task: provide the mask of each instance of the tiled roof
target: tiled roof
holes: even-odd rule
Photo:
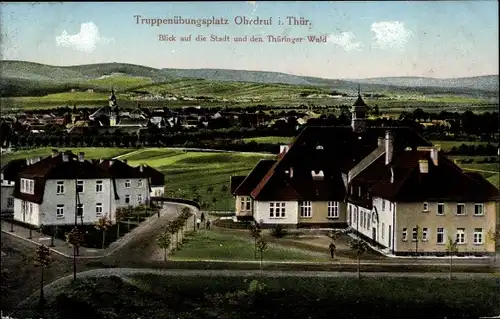
[[[235,195],[239,195],[248,196],[261,180],[271,167],[271,166],[275,164],[276,160],[260,160],[254,168],[235,190],[233,193]]]
[[[498,199],[498,190],[480,175],[465,173],[455,164],[442,155],[438,155],[438,166],[434,165],[429,152],[412,150],[399,152],[395,155],[394,162],[386,166],[383,159],[379,159],[354,179],[353,184],[369,188],[372,196],[377,196],[397,202],[415,202],[439,200],[458,201],[485,201]],[[419,167],[419,160],[424,160],[428,162],[428,173],[421,173]],[[394,173],[394,178],[391,184],[391,167]]]
[[[124,162],[116,159],[107,159],[105,160],[101,160],[95,165],[98,167],[108,172],[112,177],[117,178],[149,178],[148,174],[144,171],[140,172],[138,168],[130,166]]]
[[[152,167],[143,164],[143,171],[146,175],[150,177],[151,186],[164,186],[165,184],[165,175]],[[136,168],[139,169],[139,167]]]
[[[231,194],[234,194],[235,191],[238,187],[243,181],[246,177],[247,176],[231,176],[230,179],[230,190]]]
[[[288,151],[279,155],[277,161],[251,191],[251,196],[257,200],[271,199],[324,200],[337,200],[345,198],[345,187],[342,180],[341,172],[351,168],[373,151],[377,147],[378,137],[384,137],[386,130],[390,130],[394,138],[393,146],[396,151],[407,147],[428,146],[432,144],[410,128],[402,127],[368,127],[364,133],[354,133],[351,127],[332,127],[310,126],[305,128],[291,145]],[[323,171],[324,180],[314,180],[311,171]],[[276,185],[286,185],[278,190]]]
[[[5,180],[11,181],[15,181],[15,180],[17,176],[27,165],[27,163],[25,159],[15,159],[17,160],[12,160],[6,164],[2,167],[1,172],[3,173],[4,179]]]

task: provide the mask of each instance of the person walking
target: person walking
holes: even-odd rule
[[[204,223],[205,221],[205,216],[203,212],[201,214],[201,223]]]
[[[207,219],[206,224],[206,229],[209,230],[210,228],[211,223],[209,219]]]
[[[199,218],[196,220],[197,227],[198,231],[200,229],[200,225],[201,221]]]
[[[335,245],[332,241],[329,246],[331,258],[334,259],[335,257],[336,246]]]

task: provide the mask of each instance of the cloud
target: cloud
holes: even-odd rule
[[[56,42],[57,46],[69,47],[75,50],[84,52],[91,53],[95,50],[98,43],[110,43],[113,39],[104,38],[99,35],[99,31],[97,26],[92,22],[88,22],[86,23],[82,23],[80,28],[80,32],[76,34],[72,35],[68,34],[68,33],[65,29],[60,36],[56,36]]]
[[[360,51],[363,46],[363,44],[354,40],[355,38],[354,34],[351,32],[343,32],[339,34],[333,34],[329,36],[328,35],[327,41],[335,44],[341,47],[346,51],[351,51],[355,50]]]
[[[379,48],[384,49],[392,48],[403,49],[408,40],[411,36],[412,32],[404,27],[404,23],[396,21],[387,21],[383,22],[376,22],[371,25],[371,31],[375,33],[373,40]]]

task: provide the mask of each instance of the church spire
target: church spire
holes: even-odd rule
[[[368,107],[364,101],[361,96],[360,89],[360,84],[358,84],[358,95],[357,99],[353,105],[352,110],[352,119],[351,124],[353,131],[360,133],[365,131],[366,129],[366,114]]]

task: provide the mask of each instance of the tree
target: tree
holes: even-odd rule
[[[83,244],[84,240],[84,234],[76,227],[74,227],[70,232],[66,234],[66,242],[68,243],[75,248],[76,254],[78,257],[79,253],[79,247]]]
[[[457,243],[455,239],[454,241],[449,235],[446,245],[446,251],[449,253],[450,257],[450,271],[449,275],[450,281],[452,278],[452,273],[453,259],[453,255],[457,253],[458,251]]]
[[[176,233],[175,228],[173,222],[168,222],[165,227],[165,232],[169,234],[171,243],[172,243],[174,234]]]
[[[171,237],[167,230],[166,231],[162,233],[158,236],[156,240],[156,245],[157,243],[158,247],[164,250],[164,260],[166,263],[167,259],[167,252],[170,246],[171,242]]]
[[[214,212],[216,212],[216,207],[217,201],[218,201],[216,197],[215,196],[212,198],[212,202],[214,203]]]
[[[102,249],[106,248],[105,247],[105,238],[107,229],[109,229],[112,225],[112,223],[110,219],[105,215],[97,220],[95,226],[95,228],[102,231]]]
[[[211,195],[214,189],[212,185],[210,185],[207,187],[207,191],[209,195]]]
[[[185,222],[186,228],[187,226],[187,220],[193,215],[190,208],[186,206],[185,205],[182,209],[182,215]],[[196,228],[197,227],[193,227],[195,231]],[[196,223],[196,220],[195,221]]]
[[[221,192],[222,196],[225,196],[229,189],[228,188],[226,184],[223,184],[221,188]],[[225,201],[225,210],[227,213],[227,201]]]
[[[493,229],[489,229],[487,235],[487,240],[493,244],[493,250],[494,262],[496,262],[496,253],[497,247],[500,237],[500,231],[494,231]]]
[[[42,245],[37,248],[35,255],[34,261],[35,265],[41,267],[41,271],[40,292],[40,297],[39,304],[43,314],[43,308],[45,299],[44,298],[44,268],[49,266],[51,264],[52,260],[50,252],[50,249],[44,245]]]
[[[120,224],[123,219],[127,218],[127,214],[128,212],[126,209],[122,208],[118,208],[116,211],[115,215],[117,228],[117,238],[120,238]],[[130,227],[130,226],[131,225],[127,226]]]
[[[260,254],[260,265],[261,277],[263,274],[263,252],[268,248],[268,244],[262,236],[259,236],[258,240],[257,241],[257,249],[259,250]]]
[[[262,230],[261,226],[257,223],[253,221],[249,227],[249,230],[251,235],[254,239],[254,259],[258,258],[257,257],[257,242],[261,235]]]
[[[360,256],[366,252],[368,251],[368,245],[362,240],[358,238],[352,238],[349,242],[349,246],[351,250],[355,252],[357,256],[357,276],[359,280],[361,276],[360,265]]]

